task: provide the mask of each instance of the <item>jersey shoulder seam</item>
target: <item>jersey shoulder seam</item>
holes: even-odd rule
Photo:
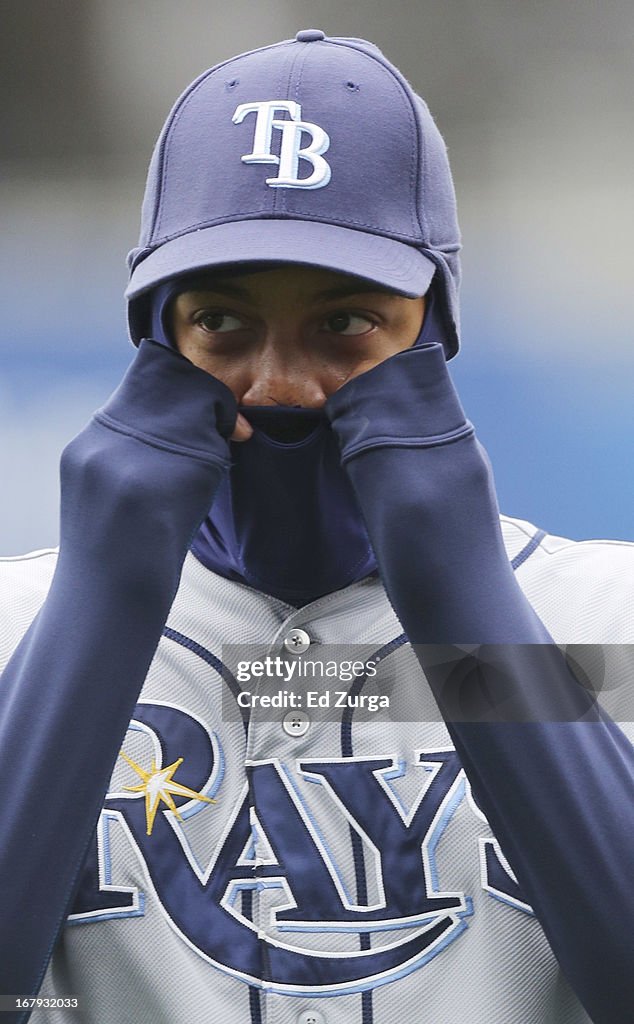
[[[21,555],[11,556],[0,556],[0,564],[5,563],[13,563],[32,560],[52,555],[57,555],[60,549],[56,548],[52,548],[40,549],[25,553]]]

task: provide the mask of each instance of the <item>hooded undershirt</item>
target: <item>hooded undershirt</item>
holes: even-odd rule
[[[239,409],[255,430],[248,442],[230,442],[231,466],[222,481],[211,508],[194,539],[191,550],[203,565],[224,577],[272,595],[298,607],[377,572],[377,565],[362,514],[347,474],[341,465],[339,445],[324,409],[307,409],[285,406],[243,406]],[[152,303],[152,338],[173,348],[167,314],[176,295],[193,287],[193,281],[181,278],[156,287]],[[424,323],[414,347],[443,339],[443,325],[432,287],[427,295]]]

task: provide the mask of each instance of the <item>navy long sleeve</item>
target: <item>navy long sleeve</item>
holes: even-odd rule
[[[181,569],[193,535],[206,514],[229,460],[226,438],[234,426],[237,408],[230,390],[173,351],[146,340],[117,391],[63,454],[61,472],[62,497],[60,554],[48,597],[0,679],[0,892],[0,993],[29,994],[38,990],[93,832],[116,758],[179,583]],[[27,890],[15,883],[28,878]],[[6,1022],[22,1018],[11,1013]]]
[[[342,457],[363,512],[385,587],[432,687],[480,807],[486,815],[569,980],[595,1024],[630,1024],[634,1011],[634,973],[632,967],[634,912],[631,883],[634,866],[634,751],[629,741],[579,685],[515,580],[504,549],[490,467],[451,383],[440,344],[404,351],[349,382],[329,399],[326,408],[340,442]]]

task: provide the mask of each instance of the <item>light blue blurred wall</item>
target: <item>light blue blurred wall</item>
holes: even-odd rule
[[[463,351],[453,365],[461,396],[493,460],[502,509],[574,538],[608,536],[634,539],[632,466],[634,349],[630,307],[634,208],[630,170],[634,153],[631,107],[634,10],[630,4],[529,5],[511,2],[352,5],[302,0],[255,5],[239,0],[230,5],[160,0],[104,3],[64,1],[52,16],[48,5],[31,2],[13,12],[15,37],[3,43],[13,54],[3,73],[12,80],[0,159],[0,297],[2,301],[0,388],[0,548],[6,555],[57,542],[57,462],[60,450],[115,385],[133,352],[126,339],[122,297],[125,253],[135,242],[145,170],[153,140],[176,94],[203,68],[242,49],[283,38],[316,22],[332,34],[362,35],[374,39],[428,100],[447,139],[458,191],[464,238]],[[49,19],[46,34],[36,14]]]

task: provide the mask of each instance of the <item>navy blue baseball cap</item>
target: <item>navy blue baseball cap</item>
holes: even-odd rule
[[[456,353],[459,342],[458,290],[460,237],[453,184],[444,143],[428,109],[400,73],[373,44],[354,38],[326,37],[321,30],[307,28],[291,39],[239,55],[204,72],[185,91],[173,107],[155,147],[147,180],[139,245],[128,254],[130,277],[127,293],[130,335],[136,344],[148,331],[152,290],[167,280],[207,270],[243,264],[303,264],[351,274],[410,297],[425,295],[432,281],[444,315],[447,357]]]

